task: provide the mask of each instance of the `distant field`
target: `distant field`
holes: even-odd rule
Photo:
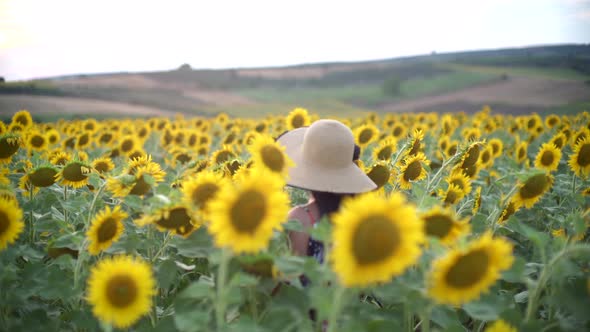
[[[11,114],[20,109],[28,109],[37,116],[78,116],[102,114],[130,116],[168,115],[178,113],[207,116],[223,112],[233,115],[259,117],[270,113],[285,112],[295,107],[305,107],[321,115],[354,115],[369,111],[383,112],[400,111],[449,111],[478,110],[484,104],[495,105],[497,111],[506,113],[545,112],[590,102],[590,45],[565,45],[559,46],[428,55],[414,57],[352,63],[329,63],[270,68],[210,70],[194,70],[185,67],[163,72],[82,75],[28,82],[11,82],[0,85],[0,114]]]

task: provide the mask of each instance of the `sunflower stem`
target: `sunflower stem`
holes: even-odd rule
[[[574,172],[572,175],[573,180],[572,181],[572,194],[575,194],[576,184],[576,176]]]
[[[33,197],[34,187],[31,183],[29,186],[29,195],[30,209],[29,213],[30,227],[30,231],[31,245],[33,245],[35,241],[35,229],[33,211]]]
[[[409,308],[407,303],[404,303],[403,308],[404,322],[403,320],[404,327],[403,325],[403,330],[407,332],[412,332],[413,330],[413,316],[412,312]]]
[[[86,250],[85,250],[88,243],[88,241],[86,237],[85,239],[81,245],[78,252],[78,256],[75,267],[74,272],[74,289],[77,289],[79,281],[78,282],[80,271],[82,264],[86,257],[85,256]]]
[[[573,254],[585,252],[585,253],[590,254],[590,246],[586,244],[575,244],[568,247],[567,245],[544,266],[538,279],[537,282],[532,291],[528,291],[530,295],[526,311],[525,322],[528,322],[533,319],[539,305],[538,300],[543,289],[544,289],[546,282],[551,278],[551,274],[554,270],[554,265],[563,258]]]
[[[340,285],[338,283],[335,287],[333,300],[332,302],[332,306],[330,314],[328,321],[328,328],[327,332],[331,332],[338,331],[337,326],[337,321],[341,311],[343,302],[342,300],[345,294],[346,289]]]
[[[165,237],[163,242],[159,249],[153,257],[151,257],[151,262],[154,263],[164,251],[169,241],[172,237],[171,232],[167,232],[166,237]]]
[[[68,217],[67,210],[64,206],[64,212],[63,210],[64,217],[64,221],[66,225],[68,222]],[[64,202],[67,202],[67,186],[64,186],[63,195]]]
[[[420,332],[430,332],[430,320],[431,308],[429,305],[421,316],[421,321],[422,323]]]
[[[216,325],[217,331],[222,331],[222,327],[225,325],[226,293],[225,286],[227,278],[227,274],[230,260],[231,258],[231,254],[228,248],[223,248],[221,251],[221,259],[218,272],[217,279],[217,287],[216,310]]]

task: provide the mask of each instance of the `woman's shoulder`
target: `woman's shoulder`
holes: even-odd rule
[[[310,203],[302,205],[298,205],[294,207],[290,210],[288,215],[289,219],[294,219],[299,221],[305,226],[310,226],[314,223],[313,222],[310,217]]]

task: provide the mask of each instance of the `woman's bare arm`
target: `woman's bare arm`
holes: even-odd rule
[[[302,256],[307,256],[307,248],[309,240],[309,234],[304,232],[289,231],[288,235],[291,243],[291,250],[295,255]],[[302,207],[296,206],[289,212],[288,217],[289,220],[295,220],[299,221],[302,225],[304,229],[311,227],[311,222],[307,214]]]

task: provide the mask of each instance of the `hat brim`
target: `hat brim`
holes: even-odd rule
[[[286,154],[291,158],[295,165],[289,169],[289,177],[287,184],[291,186],[309,190],[336,193],[363,193],[377,188],[376,184],[351,160],[350,165],[344,168],[334,169],[328,169],[319,165],[313,164],[303,158],[302,149],[305,133],[309,127],[300,127],[284,134],[277,139],[277,142],[285,147]]]

